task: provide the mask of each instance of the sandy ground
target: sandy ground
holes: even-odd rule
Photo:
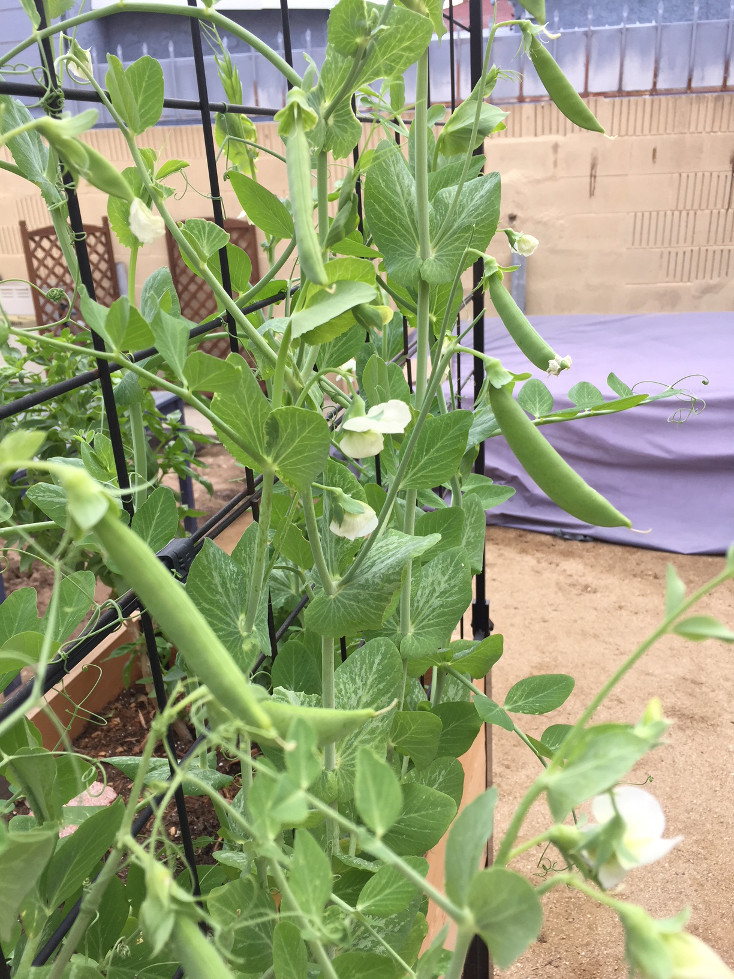
[[[652,695],[660,696],[666,717],[673,721],[666,744],[645,758],[630,777],[656,795],[668,817],[665,835],[685,838],[662,862],[632,872],[618,890],[619,896],[642,905],[657,918],[673,914],[687,906],[692,910],[689,930],[713,946],[730,966],[734,966],[733,883],[728,866],[734,847],[734,713],[731,707],[732,647],[710,641],[695,643],[667,636],[628,674],[597,715],[599,720],[637,721]],[[661,622],[666,568],[672,562],[691,592],[722,570],[724,558],[683,556],[600,543],[565,541],[552,536],[492,527],[487,532],[488,593],[495,630],[505,636],[505,655],[492,671],[493,698],[501,703],[509,687],[521,677],[543,673],[570,673],[577,685],[567,704],[546,718],[526,718],[524,730],[538,738],[549,723],[572,721],[621,662]],[[621,928],[613,913],[575,892],[559,888],[544,899],[546,917],[541,937],[512,968],[494,973],[503,979],[609,979],[626,976]],[[495,830],[497,841],[539,764],[518,738],[494,727],[492,772],[500,793]],[[698,607],[734,626],[734,583],[729,582]],[[548,826],[548,810],[542,802],[531,811],[523,838],[529,838]],[[538,881],[540,848],[527,854],[516,866]]]

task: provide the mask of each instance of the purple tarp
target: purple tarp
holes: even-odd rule
[[[561,356],[572,355],[573,368],[549,379],[532,367],[533,375],[542,379],[554,396],[554,411],[572,406],[565,393],[581,380],[593,383],[608,398],[616,397],[605,382],[611,371],[638,393],[654,394],[668,384],[691,393],[688,403],[669,398],[616,414],[542,426],[542,432],[572,466],[631,520],[634,528],[651,532],[643,535],[625,529],[589,527],[559,509],[526,477],[501,435],[486,441],[486,472],[495,482],[512,485],[517,492],[507,503],[488,512],[488,523],[549,533],[582,534],[606,541],[688,554],[722,554],[734,540],[734,313],[686,313],[627,316],[533,316],[533,324]],[[511,371],[524,372],[529,367],[498,320],[486,320],[485,349]],[[674,416],[686,419],[681,423],[670,419]],[[695,399],[695,411],[690,411],[690,401]]]

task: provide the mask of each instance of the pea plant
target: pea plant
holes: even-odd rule
[[[25,468],[51,487],[62,541],[47,555],[58,584],[42,617],[30,589],[19,589],[0,610],[0,664],[7,675],[35,662],[37,703],[43,670],[94,603],[86,572],[66,573],[77,547],[95,547],[113,573],[133,589],[178,655],[169,705],[156,717],[141,756],[112,759],[133,780],[129,799],[98,810],[72,802],[98,773],[94,763],[72,752],[63,729],[52,752],[19,707],[0,720],[0,771],[32,811],[0,824],[0,940],[10,976],[171,976],[180,964],[191,977],[459,977],[473,937],[480,936],[500,969],[517,960],[540,933],[545,892],[567,885],[616,910],[624,930],[629,971],[650,979],[732,976],[716,954],[684,930],[686,914],[659,921],[611,892],[627,871],[661,857],[677,840],[663,840],[660,807],[646,792],[621,783],[634,765],[661,742],[668,725],[656,700],[634,721],[594,724],[597,707],[652,643],[666,633],[734,640],[721,622],[688,613],[702,595],[734,576],[734,554],[720,575],[691,597],[671,570],[663,625],[621,665],[573,725],[553,725],[534,737],[520,729],[520,715],[543,715],[566,701],[575,682],[566,674],[518,679],[500,706],[480,686],[503,652],[503,637],[455,638],[483,560],[485,511],[513,493],[472,468],[480,442],[501,432],[530,476],[561,508],[592,524],[629,527],[631,521],[572,471],[543,437],[540,425],[632,408],[647,401],[610,373],[611,397],[576,398],[577,408],[555,413],[545,385],[464,342],[474,323],[465,319],[462,276],[476,262],[484,263],[481,284],[519,349],[537,369],[556,375],[572,367],[568,351],[556,352],[534,331],[502,283],[507,270],[489,252],[500,216],[500,174],[484,171],[483,146],[506,117],[489,99],[502,69],[491,63],[497,22],[490,26],[481,79],[455,111],[428,105],[428,44],[444,31],[440,0],[340,0],[329,16],[326,60],[300,74],[262,41],[212,7],[126,2],[64,18],[66,3],[51,5],[52,25],[23,0],[32,22],[30,37],[0,60],[8,72],[32,42],[53,40],[57,69],[85,79],[114,120],[129,150],[131,166],[121,173],[80,137],[96,121],[96,111],[35,117],[10,96],[0,96],[2,139],[13,160],[3,167],[39,186],[75,272],[62,172],[106,192],[111,226],[129,253],[131,292],[106,309],[79,288],[83,325],[105,341],[96,356],[122,366],[122,384],[172,391],[210,420],[225,450],[259,477],[259,513],[230,554],[205,540],[184,583],[175,579],[154,554],[175,532],[170,499],[137,478],[131,525],[114,484],[83,457],[79,466],[43,454],[44,429],[19,427],[0,441],[0,478]],[[242,99],[237,73],[219,39],[234,33],[280,70],[291,87],[276,119],[284,153],[264,149],[249,119],[222,113],[213,129],[238,203],[263,234],[271,267],[254,283],[247,257],[214,222],[171,219],[171,179],[188,165],[140,145],[163,111],[163,70],[147,55],[126,68],[111,54],[102,88],[73,30],[122,8],[196,18],[205,30],[231,102]],[[486,723],[515,733],[542,764],[490,859],[486,857],[500,785],[463,806],[463,756]],[[168,228],[190,268],[210,287],[245,351],[219,360],[197,349],[167,269],[158,269],[136,290],[137,257]],[[219,823],[215,865],[199,867],[199,888],[162,826],[162,812],[180,788],[209,798]],[[523,44],[557,108],[583,129],[603,131],[544,47],[543,0],[522,0],[533,19],[517,21]],[[534,886],[511,865],[528,848],[551,844],[566,868]],[[483,363],[485,384],[471,408],[458,407],[451,364],[463,353]],[[2,332],[55,353],[79,356],[83,340],[15,329],[6,319]],[[268,152],[286,164],[290,200],[282,202],[257,180]],[[183,718],[201,735],[180,766],[172,755],[165,731]],[[523,837],[527,812],[542,798],[551,813],[546,832]],[[414,388],[399,361],[405,320],[416,341]],[[446,839],[443,887],[428,880],[426,853]],[[456,926],[426,940],[428,901]],[[133,833],[139,811],[154,802],[151,835],[144,843]],[[533,251],[534,237],[507,228],[505,237],[518,254]],[[275,657],[270,654],[269,602],[276,625],[290,623]],[[140,418],[133,398],[128,420],[133,456],[140,446]],[[76,915],[63,943],[44,949],[71,908]],[[240,763],[236,781],[217,772],[217,753]],[[406,105],[404,75],[417,64],[416,102]],[[236,301],[222,283],[221,251],[227,255]],[[33,542],[33,527],[16,522],[15,533]],[[158,352],[145,361],[131,355],[153,346]],[[592,820],[576,813],[592,799]]]

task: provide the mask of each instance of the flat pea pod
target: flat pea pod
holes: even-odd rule
[[[560,111],[572,122],[581,128],[605,134],[605,130],[571,84],[543,43],[534,35],[530,43],[529,55],[539,77],[549,96]]]
[[[517,305],[509,292],[503,285],[501,273],[497,271],[489,277],[489,293],[496,310],[509,334],[520,350],[530,362],[543,371],[556,374],[570,366],[570,358],[561,358],[537,332]]]
[[[309,144],[302,121],[297,114],[291,130],[286,139],[286,160],[289,192],[293,211],[296,241],[301,272],[309,281],[322,286],[329,285],[320,244],[313,221],[313,199]]]
[[[304,719],[316,736],[318,747],[340,740],[356,730],[369,720],[377,716],[377,711],[368,708],[349,710],[301,706],[283,703],[273,700],[262,702],[278,731],[287,731],[293,721],[298,718]]]
[[[565,461],[543,436],[512,396],[510,383],[499,388],[489,384],[489,398],[491,407],[502,432],[510,448],[528,475],[551,500],[564,510],[581,521],[592,525],[610,527],[622,526],[631,527],[631,521],[617,510],[600,494],[586,483]]]

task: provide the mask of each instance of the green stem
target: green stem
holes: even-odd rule
[[[333,595],[335,591],[335,586],[327,565],[323,551],[317,523],[313,501],[312,489],[310,487],[307,491],[301,494],[301,498],[304,511],[307,532],[317,571],[322,585],[327,595]]]
[[[283,400],[283,382],[291,339],[291,323],[289,322],[284,332],[277,359],[273,380],[271,392],[271,409],[276,409],[282,406]]]
[[[475,932],[473,928],[467,927],[460,927],[457,932],[455,945],[449,966],[445,974],[445,979],[460,979],[470,944]]]
[[[28,47],[58,33],[69,33],[78,25],[120,13],[132,13],[176,15],[202,20],[222,29],[239,38],[260,54],[282,73],[296,87],[301,87],[302,79],[292,67],[262,40],[243,27],[211,8],[202,8],[174,5],[164,2],[135,2],[135,0],[121,0],[108,6],[83,13],[51,25],[41,30],[34,30],[30,37],[21,42],[0,58],[0,67],[15,60]]]
[[[254,558],[251,570],[247,604],[243,631],[245,637],[249,637],[253,630],[262,592],[265,586],[264,571],[266,563],[270,522],[272,509],[274,474],[273,470],[266,470],[263,474],[261,486],[261,494],[258,523],[258,533]]]
[[[330,899],[331,903],[348,913],[364,927],[380,945],[388,956],[397,964],[400,969],[400,976],[404,974],[414,979],[416,975],[413,969],[409,966],[372,925],[369,918],[363,914],[356,908],[351,906],[336,895],[332,893]]]
[[[130,404],[129,414],[133,451],[133,467],[137,478],[135,487],[133,491],[133,508],[137,511],[147,497],[147,443],[145,435],[145,429],[142,406],[140,402]]]
[[[281,255],[271,266],[267,273],[253,286],[248,291],[237,298],[236,303],[239,308],[246,306],[276,275],[288,260],[294,251],[296,246],[295,240],[291,240]]]
[[[330,636],[322,636],[322,707],[334,709],[335,705],[334,659],[335,645],[334,638]],[[333,817],[328,817],[326,821],[327,849],[332,854],[338,853],[339,845],[339,836],[338,825]],[[336,767],[336,755],[335,742],[332,741],[324,745],[324,770],[328,772],[334,771]]]
[[[275,859],[271,859],[269,863],[282,897],[295,911],[295,916],[299,924],[299,931],[313,934],[313,930],[310,926],[307,915],[301,910],[289,886],[281,867]],[[309,939],[308,943],[321,968],[322,975],[330,979],[339,979],[332,963],[323,945],[316,937]]]
[[[625,902],[620,901],[597,889],[588,884],[577,874],[560,872],[537,886],[536,892],[539,896],[557,887],[563,885],[575,888],[589,897],[617,912],[626,908]]]

